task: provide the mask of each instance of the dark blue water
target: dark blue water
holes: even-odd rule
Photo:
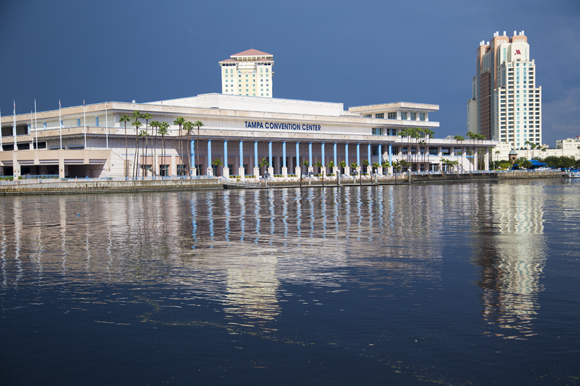
[[[184,193],[27,197],[2,198],[0,204],[0,384],[12,385],[253,384],[339,384],[560,385],[580,384],[580,183],[553,180],[496,183],[396,186],[331,189],[294,189]]]

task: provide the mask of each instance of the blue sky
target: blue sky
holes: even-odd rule
[[[475,73],[476,48],[481,40],[490,41],[495,31],[525,31],[537,69],[537,85],[542,85],[544,142],[553,147],[556,139],[580,135],[580,0],[483,1],[479,2],[452,0],[376,1],[304,0],[286,1],[229,1],[143,0],[137,1],[8,0],[0,2],[0,106],[3,116],[12,114],[12,100],[16,100],[18,114],[31,111],[35,97],[39,111],[58,108],[58,99],[66,106],[114,100],[145,102],[221,91],[219,62],[235,53],[254,48],[275,55],[274,97],[337,102],[350,106],[403,101],[439,104],[441,109],[431,117],[442,124],[435,136],[466,134],[466,101],[471,97],[471,80]]]

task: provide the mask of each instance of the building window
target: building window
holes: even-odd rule
[[[425,113],[419,113],[419,117],[420,121],[425,121]]]
[[[99,117],[97,117],[99,116],[95,117],[96,123],[95,125],[98,127],[99,127]]]
[[[397,119],[397,113],[395,112],[388,112],[388,119]]]
[[[375,118],[382,119],[384,119],[384,113],[377,113],[376,115],[375,113]]]
[[[372,118],[372,114],[363,114],[363,118]]]
[[[411,112],[410,115],[410,120],[411,120],[415,121],[416,119],[416,114],[415,112]]]
[[[372,135],[383,135],[384,131],[383,130],[385,129],[381,128],[372,128]]]
[[[401,112],[401,119],[403,120],[407,120],[407,112]]]

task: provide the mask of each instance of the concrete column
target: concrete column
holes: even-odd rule
[[[258,160],[258,141],[254,141],[254,174],[257,175],[255,172],[255,169],[258,168],[259,161]]]
[[[489,171],[489,148],[485,148],[484,169],[485,171]]]
[[[473,148],[474,162],[474,171],[478,171],[478,158],[477,147],[474,146]]]
[[[58,156],[59,154],[59,178],[65,178],[65,174],[64,155],[64,151],[63,149],[59,149]]]
[[[245,173],[243,170],[243,141],[239,141],[239,166],[238,164],[239,173],[237,173],[241,176],[245,174]],[[240,172],[241,171],[243,172]]]
[[[296,142],[296,167],[300,167],[299,156],[299,142]],[[300,176],[301,173],[297,173],[297,176]]]
[[[190,174],[196,177],[197,173],[195,162],[196,158],[195,157],[195,140],[191,139],[193,140],[190,140],[191,156],[190,154],[192,166],[191,164],[190,167]],[[159,168],[158,159],[156,155],[155,166],[156,175],[157,174],[159,174]]]
[[[356,162],[359,167],[361,165],[360,158],[360,143],[357,143],[356,146]]]
[[[287,167],[286,162],[286,142],[283,142],[282,145],[283,154],[282,157],[282,167],[285,168]]]
[[[244,166],[240,166],[238,169],[238,174],[242,180],[245,179],[245,171],[243,167]]]
[[[295,173],[298,178],[300,178],[301,174],[301,168],[300,166],[296,166],[295,169]]]
[[[177,173],[176,158],[175,154],[172,154],[171,157],[171,164],[169,168],[168,169],[171,176],[175,176]]]
[[[370,142],[367,147],[368,158],[369,166],[372,166],[372,148]]]
[[[348,143],[346,143],[345,146],[345,161],[348,167],[349,165],[350,167],[349,160],[348,147]]]
[[[392,166],[392,144],[389,144],[388,147],[388,161]]]
[[[325,155],[325,143],[322,143],[321,146],[321,155],[322,159],[321,164],[322,162],[323,166],[326,166]]]
[[[213,176],[212,161],[211,142],[211,140],[207,140],[208,153],[207,158],[208,161],[207,162],[208,167],[207,168],[208,173],[206,174]]]
[[[334,149],[334,164],[337,168],[338,164],[338,160],[337,147],[337,143],[334,143],[333,147]]]
[[[229,170],[228,161],[228,153],[227,140],[224,140],[224,154],[223,167],[226,168],[226,166]]]
[[[307,170],[311,171],[310,168],[310,166],[311,168],[313,164],[312,157],[312,142],[310,142],[309,145],[308,149],[309,153],[309,169]]]
[[[272,142],[271,140],[268,144],[269,157],[268,162],[269,162],[269,166],[268,171],[270,171],[270,167],[274,168],[273,167],[272,156]],[[273,171],[271,174],[273,175]]]
[[[383,162],[382,145],[383,144],[379,144],[378,147],[378,153],[379,159],[378,161],[379,165],[383,165],[382,164]],[[381,171],[382,170],[382,166],[381,167]],[[381,172],[382,175],[382,171]]]
[[[13,154],[13,180],[18,180],[18,179],[21,175],[21,168],[17,158],[18,151],[13,151],[12,156]],[[59,161],[59,166],[60,164],[60,159]]]

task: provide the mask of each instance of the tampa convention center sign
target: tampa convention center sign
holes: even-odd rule
[[[307,131],[321,131],[321,125],[309,124],[285,123],[267,122],[249,121],[245,121],[245,128],[261,129],[284,130]]]

